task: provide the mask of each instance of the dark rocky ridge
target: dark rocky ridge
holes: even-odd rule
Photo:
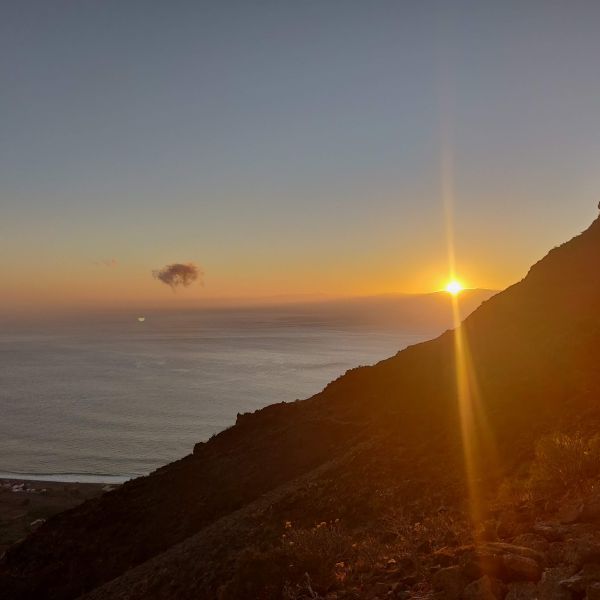
[[[93,590],[92,598],[212,598],[238,572],[240,555],[246,548],[263,546],[279,538],[284,520],[307,524],[337,518],[353,529],[368,528],[390,504],[401,506],[416,517],[439,506],[462,505],[466,493],[454,366],[455,332],[449,331],[433,341],[413,346],[372,367],[355,368],[306,401],[274,405],[239,419],[237,425],[196,448],[193,454],[52,519],[22,543],[12,548],[0,562],[0,587],[8,598],[74,598]],[[489,300],[463,322],[462,331],[468,343],[489,433],[480,448],[481,489],[491,490],[499,479],[532,455],[535,441],[547,431],[596,430],[600,421],[600,220],[596,220],[586,232],[551,252],[532,268],[524,280]]]

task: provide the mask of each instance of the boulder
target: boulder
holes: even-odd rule
[[[505,571],[506,580],[511,581],[529,581],[536,582],[540,580],[542,574],[542,570],[539,564],[536,560],[517,554],[508,553],[503,555],[503,563]]]
[[[594,583],[587,587],[586,592],[586,600],[600,600],[600,583]]]
[[[546,558],[544,554],[536,550],[526,547],[502,542],[489,542],[481,545],[463,554],[461,562],[465,574],[470,581],[486,575],[506,582],[515,581],[537,581],[541,578],[542,569],[540,565],[546,563]]]
[[[600,497],[594,497],[594,498],[584,503],[581,512],[579,519],[580,522],[589,523],[598,523],[600,520]]]
[[[508,591],[505,600],[533,600],[537,598],[537,586],[531,582],[516,582],[508,585]]]
[[[568,504],[563,504],[560,508],[556,516],[561,524],[570,524],[575,523],[580,521],[584,506],[580,503],[572,503]]]
[[[434,563],[442,567],[446,567],[451,565],[455,563],[457,559],[457,554],[455,550],[447,547],[444,547],[432,553],[432,558]]]
[[[540,581],[537,585],[537,596],[538,600],[572,600],[572,593],[560,585],[561,581],[569,577],[573,574],[573,570],[563,566],[561,567],[546,569],[543,573]]]
[[[433,575],[432,584],[435,591],[443,593],[444,600],[458,600],[467,584],[469,583],[461,567],[457,566],[451,566],[439,570]]]
[[[483,547],[463,555],[461,562],[463,566],[464,573],[470,581],[477,579],[485,575],[496,578],[501,578],[504,570],[502,559],[502,554],[496,551]]]
[[[588,563],[577,573],[566,579],[561,581],[560,585],[564,588],[576,594],[583,595],[589,587],[596,583],[600,583],[600,565],[592,563]]]
[[[544,553],[526,546],[501,542],[491,542],[486,544],[485,543],[485,548],[503,554],[507,554],[516,555],[532,559],[538,562],[544,562],[545,558]]]
[[[568,528],[559,524],[545,523],[540,522],[535,524],[533,528],[534,532],[538,534],[543,537],[550,542],[554,542],[563,540],[568,531]]]
[[[581,535],[568,540],[564,546],[564,561],[581,569],[587,563],[600,563],[600,542],[589,535]]]
[[[502,583],[496,579],[495,579],[486,575],[470,583],[463,591],[461,598],[463,600],[503,600],[505,593],[505,589]]]
[[[529,548],[545,556],[549,548],[550,542],[540,534],[528,532],[530,533],[525,533],[518,536],[512,540],[512,545]]]

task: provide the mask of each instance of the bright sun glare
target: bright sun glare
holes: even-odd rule
[[[453,295],[457,295],[458,294],[464,289],[462,285],[459,281],[455,280],[450,280],[446,286],[445,290],[449,293]]]

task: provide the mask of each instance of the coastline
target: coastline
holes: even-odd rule
[[[22,539],[42,525],[47,519],[60,512],[70,509],[117,487],[123,482],[90,481],[46,479],[51,476],[24,475],[0,473],[0,557],[8,547]]]
[[[4,472],[0,471],[0,482],[7,480],[34,482],[75,483],[90,484],[120,485],[131,479],[141,476],[142,475],[126,475],[122,476],[118,475],[98,474],[72,473],[30,473]]]

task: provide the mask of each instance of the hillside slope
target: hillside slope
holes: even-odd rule
[[[280,597],[276,576],[248,559],[248,552],[260,553],[277,544],[287,521],[303,526],[339,520],[349,531],[369,531],[390,507],[401,507],[407,519],[418,520],[442,507],[464,508],[468,490],[456,379],[456,335],[464,339],[477,409],[473,422],[477,439],[478,487],[483,497],[506,475],[533,455],[536,439],[548,432],[596,429],[600,419],[600,219],[581,235],[550,252],[521,282],[490,299],[464,321],[459,332],[448,331],[437,339],[409,348],[374,366],[354,369],[306,401],[275,405],[239,418],[235,426],[195,448],[194,454],[52,519],[5,555],[0,564],[0,588],[11,598],[75,598],[92,590],[91,598],[216,598],[219,589],[222,597]],[[252,577],[242,575],[248,564],[254,564]]]

